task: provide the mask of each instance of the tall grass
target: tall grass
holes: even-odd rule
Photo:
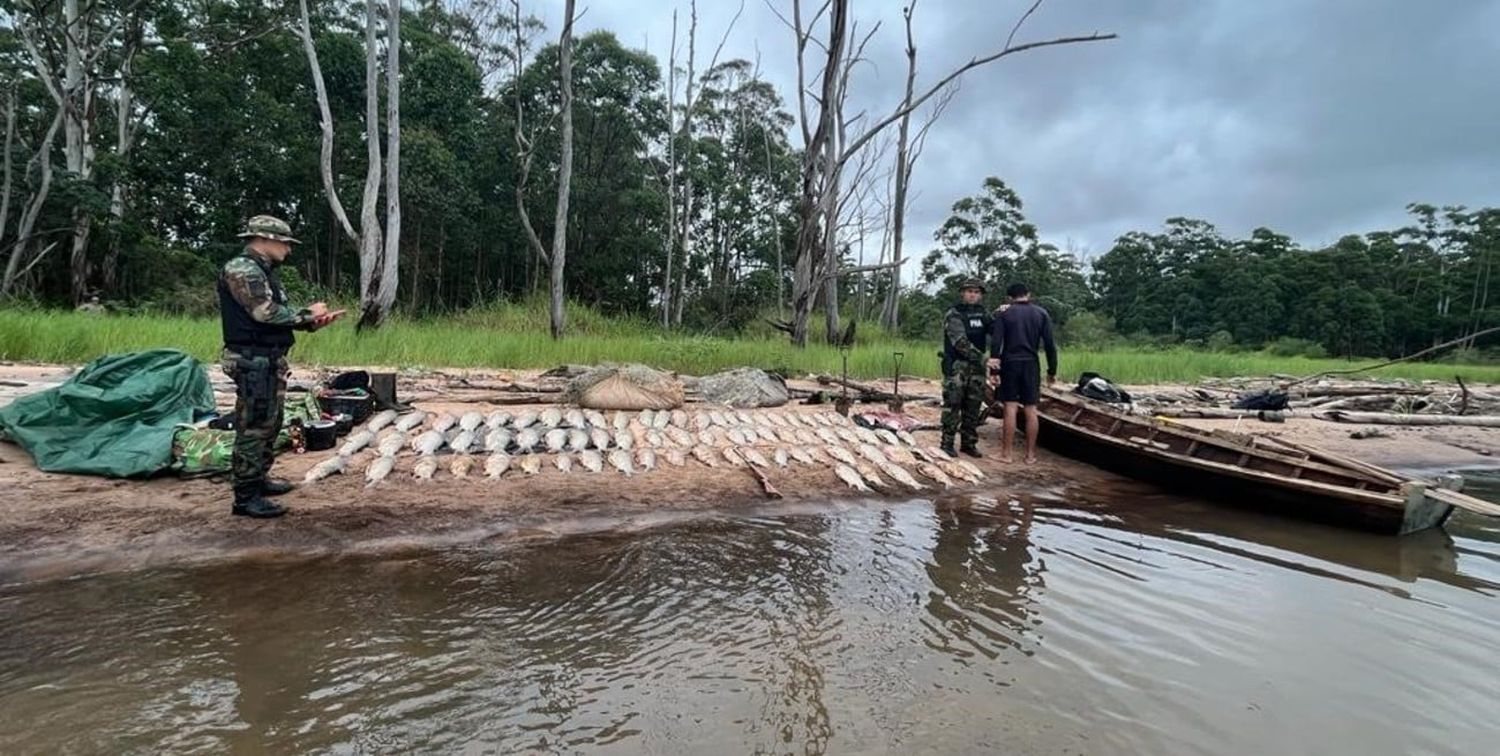
[[[838,350],[822,344],[795,350],[784,338],[764,337],[732,339],[663,333],[645,321],[612,319],[580,306],[570,310],[570,337],[556,343],[547,336],[545,312],[523,305],[498,305],[446,318],[417,321],[397,319],[377,331],[358,334],[344,321],[324,331],[301,335],[291,359],[303,365],[339,366],[548,368],[564,363],[639,362],[691,374],[703,374],[731,367],[751,366],[794,373],[837,372],[842,364]],[[179,348],[207,362],[216,359],[221,343],[217,320],[153,315],[96,317],[68,312],[10,309],[0,311],[0,359],[57,363],[83,363],[104,354],[164,347]],[[1121,348],[1098,351],[1063,351],[1063,377],[1091,370],[1126,384],[1193,381],[1206,377],[1261,376],[1275,373],[1299,375],[1350,367],[1356,363],[1250,353],[1228,354],[1187,350],[1139,351]],[[909,342],[867,330],[849,356],[850,374],[865,378],[887,377],[893,372],[892,352],[904,351],[903,374],[937,377],[937,342]],[[1456,374],[1471,382],[1500,383],[1500,366],[1429,364],[1402,364],[1375,372],[1377,376],[1451,380]]]

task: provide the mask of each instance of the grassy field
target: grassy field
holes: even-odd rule
[[[315,334],[302,334],[291,358],[301,365],[379,365],[403,368],[444,367],[548,368],[563,363],[640,362],[695,375],[744,365],[802,373],[838,371],[841,357],[836,349],[820,345],[797,351],[780,338],[727,339],[663,334],[644,322],[611,320],[581,308],[571,316],[572,336],[557,343],[546,336],[545,314],[533,308],[503,305],[447,318],[416,322],[396,320],[377,332],[360,335],[345,321]],[[143,315],[96,317],[66,312],[0,309],[0,360],[80,364],[104,354],[163,347],[180,348],[206,361],[215,359],[221,342],[217,320]],[[1206,377],[1302,375],[1358,364],[1335,360],[1277,357],[1259,353],[1216,353],[1186,350],[1070,350],[1063,344],[1062,371],[1064,379],[1091,370],[1123,383],[1190,382]],[[937,342],[906,342],[865,332],[849,358],[850,374],[871,379],[892,374],[892,352],[904,351],[903,374],[938,376]],[[1456,374],[1471,382],[1500,383],[1500,367],[1421,363],[1400,365],[1374,372],[1381,377],[1451,380]]]

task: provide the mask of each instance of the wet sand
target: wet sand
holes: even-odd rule
[[[444,469],[433,482],[414,481],[409,474],[414,457],[404,453],[388,480],[367,488],[362,471],[372,452],[361,453],[346,474],[310,484],[283,498],[293,513],[279,520],[259,521],[229,516],[229,489],[222,479],[183,480],[173,477],[126,481],[39,472],[18,445],[0,443],[0,581],[19,575],[31,577],[255,557],[297,557],[334,553],[388,552],[497,539],[552,538],[564,524],[594,517],[646,519],[669,512],[742,509],[764,505],[767,498],[749,470],[722,465],[712,470],[690,459],[686,468],[666,466],[628,478],[614,471],[562,473],[548,465],[535,477],[513,470],[498,482],[481,476],[454,480]],[[1476,451],[1497,447],[1497,434],[1479,429],[1393,428],[1387,438],[1349,440],[1350,426],[1295,419],[1277,426],[1248,421],[1186,421],[1199,426],[1271,433],[1322,446],[1382,465],[1413,468],[1493,467],[1494,459]],[[981,428],[981,446],[988,456],[977,463],[989,478],[971,487],[999,497],[1055,490],[1063,485],[1109,491],[1125,481],[1093,467],[1042,452],[1036,465],[998,461],[999,421],[991,420]],[[424,410],[490,410],[496,381],[536,379],[534,373],[470,371],[402,378],[400,394]],[[827,468],[794,464],[766,472],[769,479],[791,503],[856,496]],[[54,366],[0,366],[0,381],[28,383],[27,387],[1,387],[11,395],[66,378],[67,369]],[[334,452],[281,456],[274,473],[299,482],[311,466]],[[907,412],[935,425],[940,410],[933,406],[911,402]],[[903,380],[903,391],[936,397],[937,384]],[[880,494],[896,499],[935,494],[896,487]],[[939,443],[936,429],[916,432],[923,446]],[[832,411],[832,407],[797,406],[782,411]],[[298,372],[293,383],[315,381],[316,373]]]

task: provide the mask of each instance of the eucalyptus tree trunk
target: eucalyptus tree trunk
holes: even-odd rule
[[[379,0],[366,0],[365,9],[366,74],[365,83],[365,125],[367,149],[367,168],[363,191],[360,227],[360,273],[361,313],[359,325],[379,321],[377,300],[380,288],[379,276],[383,273],[382,254],[382,236],[378,214],[378,200],[383,169],[380,143],[378,45],[376,30]]]
[[[551,334],[554,339],[562,339],[565,328],[565,272],[568,213],[574,154],[573,91],[572,68],[573,44],[573,27],[575,16],[575,0],[566,0],[564,24],[559,45],[559,70],[561,101],[561,153],[558,178],[558,185],[550,270],[550,318]]]

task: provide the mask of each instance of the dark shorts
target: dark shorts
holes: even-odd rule
[[[1003,402],[1017,402],[1024,405],[1036,405],[1039,401],[1041,381],[1039,361],[1012,361],[1002,362],[1000,372],[999,399]]]

